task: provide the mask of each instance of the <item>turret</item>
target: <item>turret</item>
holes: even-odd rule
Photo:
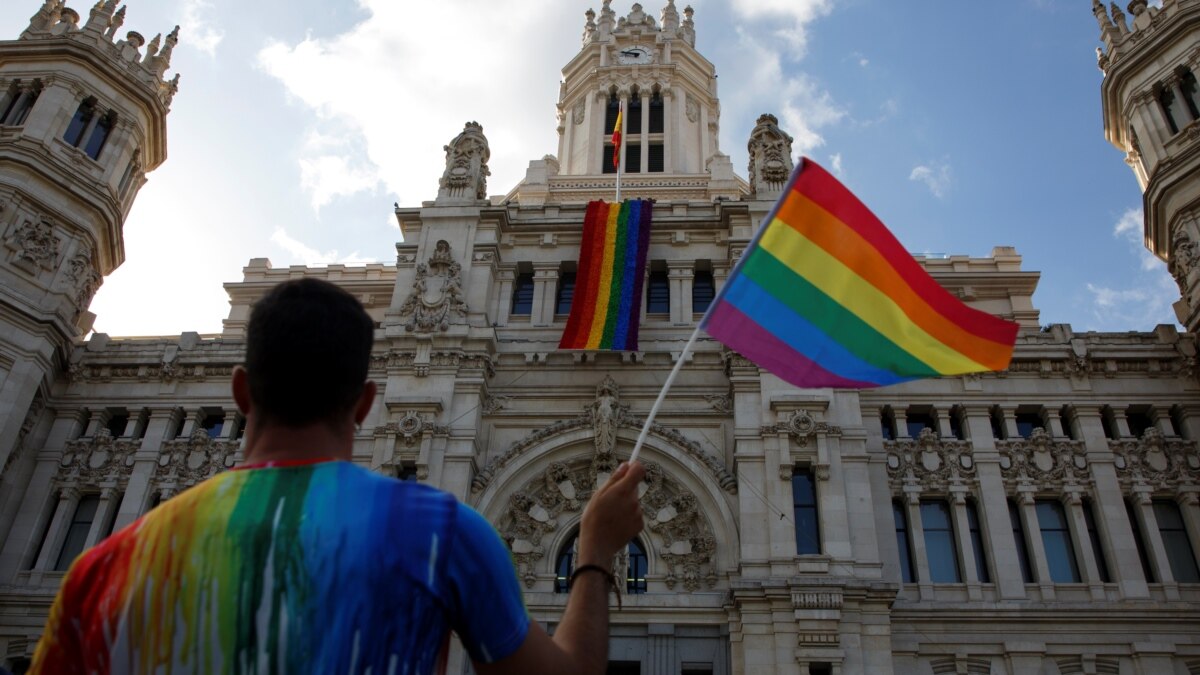
[[[1200,244],[1200,91],[1196,85],[1200,64],[1200,0],[1164,0],[1160,8],[1150,7],[1145,0],[1134,0],[1127,5],[1132,21],[1114,3],[1107,13],[1098,0],[1093,0],[1093,10],[1100,24],[1102,48],[1098,50],[1098,63],[1105,76],[1101,85],[1106,139],[1123,152],[1144,194],[1144,238],[1147,248],[1168,264],[1182,295],[1175,307],[1178,318],[1190,331],[1200,330],[1200,264],[1194,254]]]
[[[147,174],[166,160],[166,120],[179,78],[164,79],[178,32],[171,32],[161,52],[142,54],[143,37],[130,31],[124,40],[114,37],[126,16],[115,0],[102,0],[92,7],[85,22],[61,0],[46,0],[31,18],[27,29],[15,40],[0,41],[0,356],[0,399],[7,410],[26,410],[36,390],[62,366],[61,353],[91,328],[92,317],[87,309],[98,286],[124,259],[123,224]],[[0,464],[9,454],[22,414],[12,414],[0,429]],[[34,344],[46,346],[40,351],[27,347]],[[16,362],[4,360],[15,353]]]

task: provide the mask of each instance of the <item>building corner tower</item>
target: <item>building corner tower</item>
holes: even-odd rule
[[[124,261],[123,225],[146,175],[166,159],[166,119],[180,77],[164,78],[177,40],[178,27],[164,38],[157,36],[146,45],[143,36],[131,31],[117,38],[126,13],[116,0],[100,0],[83,19],[62,0],[46,0],[17,39],[0,41],[0,409],[11,412],[0,419],[0,541],[7,537],[9,504],[22,498],[24,490],[19,484],[23,440],[36,427],[52,383],[65,372],[72,342],[89,331],[94,317],[87,309],[101,282]]]
[[[1144,194],[1144,240],[1147,248],[1166,262],[1180,289],[1181,297],[1175,304],[1177,318],[1191,333],[1200,330],[1200,92],[1196,83],[1200,66],[1200,0],[1164,0],[1160,8],[1148,6],[1147,0],[1131,0],[1127,15],[1114,3],[1109,10],[1098,0],[1093,0],[1093,11],[1099,23],[1103,47],[1098,49],[1098,64],[1104,75],[1101,89],[1106,139],[1123,152]]]

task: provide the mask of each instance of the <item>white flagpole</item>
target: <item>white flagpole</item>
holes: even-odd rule
[[[658,411],[677,374],[691,352],[701,330],[698,323],[696,328],[690,337],[663,386],[645,421],[642,429],[633,449],[629,462],[635,461]]]

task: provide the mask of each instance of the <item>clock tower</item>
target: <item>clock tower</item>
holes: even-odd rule
[[[696,33],[691,6],[678,11],[674,0],[669,0],[657,20],[636,3],[628,15],[620,18],[605,0],[598,15],[588,9],[579,53],[564,67],[558,103],[559,155],[532,162],[525,181],[514,192],[522,206],[539,206],[549,201],[583,201],[612,195],[615,184],[614,152],[620,151],[623,196],[697,200],[740,199],[749,192],[746,182],[735,176],[728,156],[720,152],[718,140],[720,110],[715,67],[695,49]],[[621,147],[615,149],[610,139],[620,109],[625,110]]]

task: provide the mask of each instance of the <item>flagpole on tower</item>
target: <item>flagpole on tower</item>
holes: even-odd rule
[[[622,150],[624,133],[623,104],[623,100],[619,105],[618,115],[614,127],[612,134],[613,150],[613,160],[616,170],[616,187],[615,202],[619,204],[621,200],[620,195],[620,184],[622,164]]]

